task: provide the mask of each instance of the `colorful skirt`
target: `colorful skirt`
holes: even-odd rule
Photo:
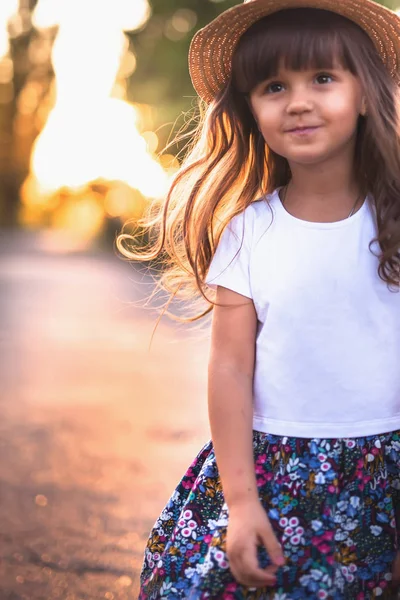
[[[272,588],[254,589],[240,585],[231,574],[226,553],[226,535],[228,520],[228,508],[225,504],[212,443],[208,443],[201,451],[183,478],[155,524],[148,541],[141,576],[140,600],[155,600],[160,598],[194,600],[216,599],[227,600],[257,599],[270,600],[363,600],[397,598],[391,584],[392,564],[397,552],[400,527],[400,431],[360,438],[338,439],[308,439],[278,436],[257,432],[253,433],[254,458],[259,496],[283,549],[287,563],[277,571],[277,584]],[[262,568],[270,563],[266,551],[259,548],[259,561]]]

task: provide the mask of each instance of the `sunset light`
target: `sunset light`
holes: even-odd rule
[[[141,106],[133,105],[126,101],[126,80],[136,69],[136,56],[125,32],[142,27],[150,16],[150,8],[147,0],[105,0],[100,3],[95,0],[68,0],[39,0],[33,15],[33,24],[40,35],[57,27],[51,57],[55,77],[54,98],[43,127],[35,141],[31,156],[30,173],[22,189],[23,219],[27,225],[36,223],[39,211],[50,202],[54,202],[56,214],[51,220],[55,228],[75,226],[88,241],[99,232],[109,211],[110,197],[118,197],[119,201],[112,204],[112,216],[119,216],[123,220],[143,210],[143,202],[134,194],[135,190],[144,198],[156,198],[165,194],[173,169],[164,168],[165,160],[158,160],[155,154],[158,144],[157,134],[152,131],[140,132]],[[111,188],[103,199],[97,195],[94,211],[90,186],[96,182]],[[53,196],[63,189],[64,199],[59,208]],[[135,197],[140,205],[136,208],[131,203]],[[80,202],[87,209],[76,210]],[[70,198],[65,199],[65,190],[69,190]],[[113,185],[117,187],[117,193],[111,193]],[[102,205],[100,219],[98,205]]]

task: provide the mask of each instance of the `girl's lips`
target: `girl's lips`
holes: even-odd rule
[[[312,127],[307,127],[297,128],[290,130],[287,131],[287,133],[295,135],[305,136],[311,134],[316,131],[319,127],[320,126],[316,126]]]

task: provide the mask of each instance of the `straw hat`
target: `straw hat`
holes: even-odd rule
[[[238,5],[225,11],[205,27],[196,33],[191,44],[189,54],[189,69],[195,91],[207,102],[211,102],[215,96],[225,85],[229,79],[231,72],[232,55],[241,36],[250,26],[263,17],[284,9],[305,7],[329,10],[345,17],[359,25],[372,39],[383,61],[393,78],[399,81],[400,77],[400,17],[390,10],[370,0],[244,0],[243,4]]]

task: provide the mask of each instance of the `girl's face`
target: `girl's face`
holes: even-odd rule
[[[257,85],[250,94],[250,103],[252,111],[267,145],[276,153],[286,158],[288,162],[309,165],[318,164],[342,154],[347,159],[354,154],[357,122],[360,114],[364,108],[362,88],[358,79],[348,71],[339,66],[325,70],[315,69],[296,71],[280,68],[276,76]]]

